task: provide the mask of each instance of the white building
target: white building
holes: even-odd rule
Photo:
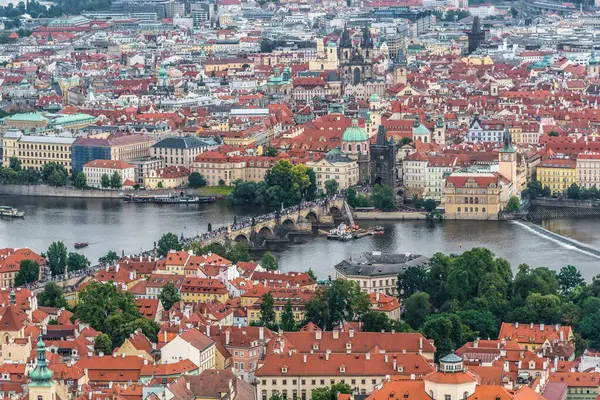
[[[425,171],[425,191],[423,197],[432,199],[436,201],[441,201],[443,196],[443,192],[445,184],[445,177],[453,172],[456,161],[456,157],[452,157],[430,156]]]
[[[469,128],[467,140],[471,142],[502,142],[505,128],[504,122],[495,120],[480,120],[479,117],[475,117]]]
[[[215,342],[209,337],[205,335],[196,329],[190,328],[164,346],[161,350],[161,362],[165,364],[174,363],[187,359],[191,361],[199,368],[199,372],[209,369],[215,368]]]
[[[83,172],[86,177],[88,186],[98,188],[102,188],[101,181],[103,175],[107,175],[110,179],[116,171],[121,176],[121,186],[129,186],[135,184],[135,168],[133,165],[121,160],[93,160],[83,166]]]

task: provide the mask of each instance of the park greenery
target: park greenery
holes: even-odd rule
[[[171,280],[165,284],[159,296],[159,299],[165,310],[170,310],[172,306],[180,301],[180,296],[179,291]]]
[[[64,166],[52,162],[45,165],[40,173],[39,173],[31,167],[26,169],[22,167],[20,160],[15,157],[11,157],[9,163],[9,167],[0,167],[0,184],[8,184],[31,185],[39,184],[41,183],[53,186],[65,186],[68,180],[68,173]]]
[[[197,172],[193,172],[189,175],[188,180],[189,186],[192,188],[198,188],[203,187],[207,185],[207,183],[205,179],[202,175]]]
[[[157,247],[157,251],[158,255],[162,257],[166,257],[170,250],[181,251],[182,247],[176,234],[170,232],[165,234],[159,239]]]
[[[243,243],[236,243],[232,246],[226,247],[218,243],[214,243],[204,246],[200,246],[200,244],[196,242],[186,245],[185,250],[192,250],[196,254],[205,255],[211,253],[216,254],[229,260],[235,263],[242,261],[243,263],[251,260],[249,253],[249,247]]]
[[[151,341],[156,343],[159,329],[159,325],[154,321],[143,317],[136,308],[135,299],[131,293],[122,291],[111,282],[104,284],[97,282],[91,282],[78,294],[78,303],[75,313],[75,317],[88,324],[93,328],[106,334],[110,339],[112,348],[120,346],[129,335],[137,330],[141,332]]]
[[[501,322],[563,324],[572,326],[576,334],[577,351],[589,346],[596,348],[600,345],[600,330],[597,325],[600,320],[600,277],[594,278],[590,284],[586,283],[577,269],[572,266],[563,267],[558,273],[545,267],[533,268],[521,263],[514,277],[509,263],[485,248],[476,248],[455,257],[437,253],[429,260],[429,268],[417,267],[408,269],[398,277],[398,288],[404,299],[404,309],[403,320],[414,330],[420,331],[428,338],[435,340],[438,355],[443,355],[478,337],[493,338],[497,336]]]
[[[299,203],[303,200],[313,200],[316,196],[316,180],[314,172],[303,164],[295,165],[286,160],[281,160],[267,172],[263,181],[259,182],[255,182],[238,180],[234,182],[234,189],[227,198],[233,204],[245,204],[279,206],[282,204],[287,207]]]
[[[89,260],[83,255],[78,253],[70,252],[67,257],[67,272],[78,271],[87,268],[90,264]]]
[[[48,265],[53,276],[65,274],[68,263],[68,258],[67,249],[65,245],[61,240],[57,242],[53,242],[49,247],[45,255]]]
[[[521,207],[521,203],[519,198],[518,197],[514,195],[510,197],[508,202],[507,203],[506,210],[510,212],[516,212],[520,211]]]
[[[354,188],[349,188],[346,192],[346,200],[349,206],[354,208],[367,207],[373,207],[382,211],[392,211],[396,209],[394,194],[391,187],[386,185],[381,186],[377,184],[373,186],[370,196],[358,194]]]
[[[40,271],[40,266],[36,261],[26,259],[21,261],[19,265],[19,270],[15,277],[15,286],[21,286],[33,282],[37,281],[39,279]]]
[[[260,264],[260,265],[268,271],[274,271],[278,269],[279,268],[277,259],[275,257],[271,252],[267,251],[268,252],[265,252],[261,259]]]
[[[111,264],[119,260],[119,258],[116,252],[111,250],[106,255],[99,258],[99,263],[104,264]]]
[[[67,308],[67,303],[64,297],[63,290],[58,286],[56,282],[48,282],[44,287],[43,291],[37,295],[38,306],[61,308]]]

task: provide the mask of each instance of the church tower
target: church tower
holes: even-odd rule
[[[407,62],[404,53],[402,49],[398,49],[398,53],[394,62],[394,80],[396,84],[402,84],[406,85],[407,81]]]
[[[377,132],[375,144],[370,144],[371,166],[371,175],[370,184],[389,185],[392,189],[393,193],[396,193],[396,158],[397,148],[392,136],[388,142],[386,135],[386,131],[384,126],[380,125]]]
[[[29,398],[35,400],[53,400],[57,399],[56,392],[57,384],[53,379],[53,371],[48,368],[46,357],[46,350],[45,345],[41,337],[40,338],[37,345],[37,364],[33,371],[29,375],[31,382],[28,384]]]
[[[510,195],[518,195],[517,162],[517,155],[516,151],[512,145],[512,137],[507,126],[503,136],[503,147],[499,154],[499,171],[502,176],[511,181],[512,189]]]
[[[590,60],[589,60],[587,69],[588,75],[589,76],[594,77],[598,77],[598,76],[600,72],[600,65],[599,61],[595,58],[595,53],[596,52],[592,51]]]
[[[434,128],[433,137],[433,141],[437,144],[441,146],[445,146],[445,135],[446,137],[444,118],[440,115],[437,120]]]

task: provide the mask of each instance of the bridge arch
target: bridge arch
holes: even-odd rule
[[[281,224],[283,227],[290,228],[295,228],[296,224],[294,220],[290,218],[287,218],[283,220]]]
[[[257,231],[257,235],[261,237],[272,237],[274,234],[273,230],[268,226],[264,226]]]
[[[312,223],[317,223],[319,219],[318,218],[318,213],[315,211],[311,209],[306,215],[306,219]]]
[[[250,244],[250,241],[246,234],[242,233],[240,233],[235,236],[234,241],[240,243],[244,243],[248,245]]]
[[[329,213],[335,218],[340,217],[342,214],[342,212],[340,208],[336,205],[332,205],[329,210]]]

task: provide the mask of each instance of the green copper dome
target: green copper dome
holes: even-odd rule
[[[589,61],[589,65],[598,65],[599,63],[597,59],[595,57],[595,53],[593,50],[591,53],[591,57]]]
[[[48,367],[46,359],[46,350],[45,345],[43,341],[40,336],[37,346],[37,364],[33,371],[31,372],[29,376],[31,380],[31,385],[35,385],[40,386],[50,385],[53,377],[53,372]]]
[[[370,96],[368,101],[371,102],[375,102],[380,101],[380,98],[378,94],[376,93],[372,93],[371,96]]]
[[[368,140],[368,136],[364,130],[358,126],[358,121],[353,118],[351,127],[348,127],[344,132],[342,138],[342,142],[363,142]]]

